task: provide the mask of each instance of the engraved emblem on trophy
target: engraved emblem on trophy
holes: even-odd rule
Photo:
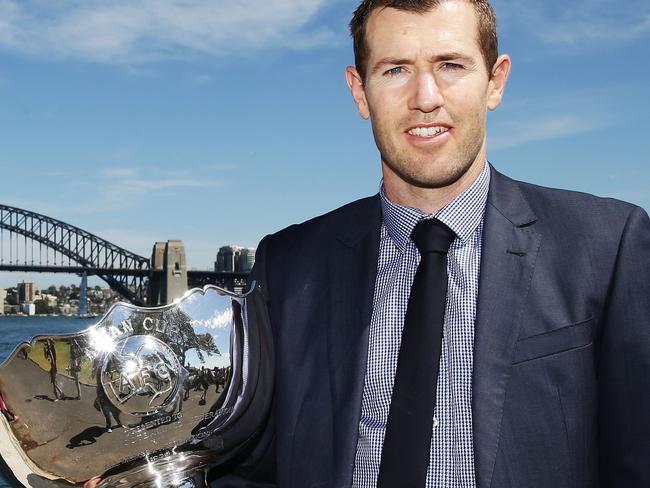
[[[247,294],[236,294],[214,286],[191,290],[173,304],[154,308],[144,308],[118,302],[93,326],[77,334],[37,336],[29,343],[22,343],[0,368],[0,402],[15,418],[0,415],[0,454],[20,482],[26,487],[71,486],[100,475],[99,487],[199,487],[204,485],[206,469],[221,464],[243,450],[262,429],[271,403],[273,379],[273,348],[268,313],[262,291],[253,284]]]

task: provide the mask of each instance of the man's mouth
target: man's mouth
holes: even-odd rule
[[[440,135],[449,131],[450,129],[449,127],[439,126],[433,126],[431,127],[416,127],[411,129],[407,131],[410,135],[418,137],[427,138],[432,138]]]

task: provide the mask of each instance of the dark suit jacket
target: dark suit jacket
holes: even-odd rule
[[[633,205],[574,192],[549,189],[514,181],[493,170],[485,216],[475,336],[472,410],[477,488],[537,488],[650,487],[650,222],[645,211]],[[246,480],[230,475],[212,486],[254,486],[252,479],[291,488],[350,487],[354,465],[382,216],[378,196],[357,201],[325,215],[266,237],[259,246],[253,277],[266,291],[277,345],[274,409],[267,430],[250,458],[239,470]]]

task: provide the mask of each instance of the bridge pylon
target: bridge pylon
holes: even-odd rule
[[[180,297],[188,290],[188,282],[186,256],[183,242],[179,240],[170,240],[166,242],[156,242],[153,247],[151,262],[151,275],[149,281],[148,306],[162,305],[170,303],[175,299]]]

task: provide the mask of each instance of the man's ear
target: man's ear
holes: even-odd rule
[[[367,119],[370,117],[370,113],[366,97],[363,80],[355,67],[349,66],[346,69],[346,81],[362,118]]]
[[[500,105],[511,69],[511,58],[505,54],[500,56],[499,56],[492,70],[491,77],[488,88],[487,108],[490,110],[495,110]]]

